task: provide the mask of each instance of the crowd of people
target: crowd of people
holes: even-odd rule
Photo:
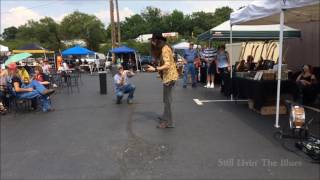
[[[50,96],[56,91],[50,88],[51,87],[51,83],[49,79],[51,68],[47,60],[45,60],[40,62],[37,66],[31,67],[26,64],[19,63],[21,64],[17,65],[16,63],[12,63],[6,66],[2,66],[0,69],[0,114],[6,114],[10,101],[15,100],[19,103],[25,100],[31,100],[31,108],[35,110],[40,106],[43,112],[53,111],[53,108],[51,106]]]
[[[200,50],[194,49],[194,45],[191,41],[189,48],[184,51],[184,59],[183,88],[187,88],[188,75],[191,74],[192,87],[196,87],[197,82],[204,78],[205,88],[215,88],[215,77],[218,76],[220,80],[220,87],[222,92],[223,90],[226,76],[230,73],[231,67],[228,53],[225,48],[225,45],[219,45],[218,49],[212,48],[205,46]]]

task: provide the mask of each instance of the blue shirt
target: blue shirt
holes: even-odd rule
[[[224,52],[218,52],[217,55],[217,64],[218,68],[225,68],[229,66],[227,54],[224,50]]]
[[[198,56],[198,54],[196,50],[194,49],[186,49],[184,53],[184,57],[187,62],[189,63],[193,63],[194,61]]]

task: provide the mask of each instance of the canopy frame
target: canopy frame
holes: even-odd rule
[[[318,10],[319,8],[320,2],[315,0],[292,1],[283,0],[282,3],[280,2],[280,9],[273,9],[273,12],[269,13],[264,12],[260,12],[250,19],[243,19],[239,17],[239,14],[247,14],[243,16],[250,14],[242,10],[246,10],[250,11],[252,9],[248,8],[242,9],[235,12],[230,15],[230,20],[231,18],[230,24],[255,24],[253,23],[261,24],[262,21],[265,24],[267,24],[271,22],[278,21],[273,19],[272,18],[276,18],[279,13],[279,15],[280,28],[279,41],[279,54],[277,78],[277,89],[276,112],[276,117],[274,127],[276,128],[280,128],[279,121],[280,98],[281,84],[281,76],[283,56],[283,38],[284,40],[283,33],[284,29],[285,17],[284,13],[289,10],[293,10],[294,11],[300,8],[304,8],[307,7],[309,8],[316,7],[313,9]],[[305,15],[294,21],[296,22],[319,21],[319,14],[316,13],[317,15],[308,19]],[[272,20],[269,22],[267,21],[270,16]],[[291,6],[286,7],[286,3]],[[262,18],[261,22],[258,21]],[[277,5],[276,8],[279,8]],[[235,18],[231,16],[237,17]],[[255,2],[251,3],[254,4]]]

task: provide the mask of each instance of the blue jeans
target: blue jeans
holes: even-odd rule
[[[16,93],[17,98],[20,99],[29,99],[31,100],[36,98],[39,99],[42,109],[45,113],[47,111],[51,108],[51,104],[50,99],[48,96],[40,94],[46,89],[46,88],[38,82],[34,80],[32,82],[26,85],[24,84],[23,83],[22,88],[33,88],[35,89],[31,92],[24,92]]]
[[[131,84],[128,84],[120,88],[117,88],[116,90],[116,94],[117,98],[123,99],[122,98],[124,94],[129,94],[128,97],[128,99],[133,99],[135,90],[135,86]]]
[[[39,83],[38,81],[34,80],[32,81],[28,84],[27,85],[23,84],[22,87],[23,88],[32,88],[39,92],[41,95],[43,91],[46,90],[45,86]]]
[[[195,84],[196,82],[195,78],[196,74],[194,73],[196,73],[195,69],[195,65],[193,63],[189,63],[184,66],[184,70],[183,85],[185,86],[187,85],[188,77],[188,73],[190,72],[192,80],[192,84]]]
[[[5,96],[3,92],[1,90],[0,93],[0,102],[1,104]]]

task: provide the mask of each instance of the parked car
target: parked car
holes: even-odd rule
[[[153,64],[153,60],[151,56],[142,56],[141,55],[140,60],[141,65],[150,64],[150,65]]]

